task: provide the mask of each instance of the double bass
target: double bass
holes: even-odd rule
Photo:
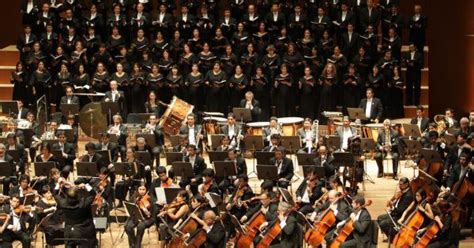
[[[336,239],[332,242],[330,248],[336,248],[340,246],[354,230],[354,222],[350,217],[344,221],[346,223],[333,234],[337,235]],[[359,211],[363,208],[371,205],[373,201],[369,200],[368,199],[367,203],[360,208]]]

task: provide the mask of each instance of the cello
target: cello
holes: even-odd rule
[[[331,243],[330,248],[336,248],[340,246],[354,230],[354,222],[349,216],[349,218],[345,220],[345,224],[334,233],[337,236],[335,240]],[[373,201],[369,200],[368,199],[367,203],[360,207],[359,212],[363,208],[371,205]]]
[[[314,227],[310,227],[310,228],[305,234],[304,238],[308,245],[315,246],[320,246],[326,234],[329,230],[336,222],[336,217],[332,209],[328,208],[319,216],[318,220],[315,221],[315,223]]]
[[[424,204],[426,202],[426,198],[417,206],[415,210],[407,219],[400,230],[394,238],[392,243],[395,247],[400,248],[409,248],[413,242],[414,239],[417,232],[420,228],[424,221],[424,217],[420,210],[419,211],[419,206]]]
[[[422,248],[427,247],[430,242],[435,236],[438,232],[439,232],[440,228],[437,222],[435,220],[427,229],[420,239],[414,244],[413,248]]]
[[[182,247],[184,242],[183,238],[181,237],[189,233],[192,233],[198,229],[199,225],[199,223],[189,215],[183,223],[177,228],[176,229],[176,233],[180,234],[178,235],[173,235],[173,237],[170,242],[168,246],[170,248],[175,248]],[[197,213],[197,211],[203,206],[199,206],[199,207],[195,209],[193,213]]]
[[[249,221],[249,224],[246,226],[245,231],[247,233],[240,235],[236,243],[236,247],[248,247],[252,244],[255,237],[259,231],[259,228],[266,220],[265,216],[262,211],[258,211]]]
[[[277,218],[275,222],[263,232],[261,233],[265,233],[263,237],[257,245],[256,248],[269,248],[274,239],[276,239],[281,232],[282,230],[280,224],[280,220]]]

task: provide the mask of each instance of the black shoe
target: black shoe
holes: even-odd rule
[[[383,177],[383,173],[378,173],[377,178],[382,178]]]
[[[397,176],[395,174],[393,177],[394,180],[399,180]]]

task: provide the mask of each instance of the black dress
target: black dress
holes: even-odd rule
[[[359,74],[351,75],[347,73],[343,77],[342,81],[343,95],[343,100],[342,104],[344,111],[345,112],[348,107],[354,108],[353,107],[358,107],[361,97],[361,86],[360,82],[361,82]]]
[[[75,88],[75,92],[78,93],[87,93],[90,91],[86,88],[82,88],[87,85],[90,86],[90,79],[89,74],[85,73],[81,74],[83,75],[75,75],[73,78],[73,87]],[[79,99],[81,108],[85,105],[91,101],[88,97],[84,96],[80,96]]]
[[[227,84],[227,77],[224,71],[221,71],[216,74],[211,69],[206,75],[205,81],[209,82],[207,90],[207,98],[206,103],[208,111],[225,113],[226,107],[228,102],[227,95],[225,91],[225,87]]]
[[[191,72],[192,68],[192,65],[198,61],[196,55],[192,53],[190,53],[190,54],[186,56],[183,53],[183,55],[179,57],[178,64],[181,71],[183,75],[187,75]]]
[[[205,54],[202,52],[201,51],[198,55],[198,58],[200,67],[200,71],[205,74],[211,70],[215,60],[216,60],[216,56],[211,52]]]
[[[276,94],[277,98],[275,100],[277,112],[277,116],[280,117],[285,117],[289,116],[291,107],[290,104],[290,100],[291,92],[293,84],[293,80],[291,74],[287,73],[286,75],[282,75],[282,74],[277,75],[275,79],[276,87]]]
[[[25,106],[29,106],[30,105],[31,89],[29,84],[27,80],[28,80],[28,76],[26,72],[27,71],[16,72],[16,71],[11,73],[10,81],[13,85],[13,92],[12,99],[15,100],[22,100]]]
[[[301,85],[300,93],[300,100],[299,104],[300,108],[300,115],[304,118],[309,118],[314,119],[316,111],[318,108],[318,104],[319,102],[316,94],[317,80],[312,76],[308,77],[303,77],[298,81]]]
[[[204,94],[202,84],[204,83],[203,80],[203,76],[201,72],[196,75],[191,74],[193,73],[189,73],[185,81],[185,85],[187,88],[186,93],[187,91],[187,98],[189,103],[195,106],[196,111],[202,111],[203,109],[203,105],[206,103],[203,101],[205,95]]]
[[[224,55],[220,57],[220,60],[222,68],[226,74],[227,75],[231,75],[233,72],[235,67],[238,63],[238,59],[236,55],[233,53],[230,55],[224,54]]]
[[[171,96],[175,96],[181,99],[183,99],[184,90],[183,85],[183,80],[181,75],[173,76],[169,73],[166,79],[167,80],[167,84],[171,94]]]
[[[30,86],[35,88],[36,93],[33,98],[31,103],[35,103],[37,99],[41,97],[45,94],[48,87],[48,86],[52,84],[51,80],[52,81],[50,73],[47,71],[43,71],[43,72],[36,70],[36,72],[35,70],[31,76],[30,81]]]
[[[254,98],[260,102],[261,108],[261,114],[257,116],[259,117],[258,121],[261,121],[268,120],[270,113],[271,86],[268,79],[265,75],[260,76],[256,75],[254,75],[251,79],[250,84],[251,90],[254,94]]]
[[[398,78],[394,78],[390,81],[387,83],[387,87],[389,99],[387,99],[388,108],[388,116],[390,119],[403,118],[404,116],[403,91],[404,91],[403,87],[405,84],[399,76]]]
[[[244,53],[240,58],[240,63],[242,67],[244,75],[245,75],[248,77],[250,77],[254,71],[254,69],[256,65],[258,62],[258,54],[254,52],[255,53],[250,54],[248,53]]]
[[[134,73],[130,75],[129,90],[130,88],[130,97],[128,97],[127,105],[131,107],[128,109],[130,113],[142,113],[146,110],[144,110],[144,105],[146,98],[146,87],[144,84],[145,80],[144,73],[142,72],[137,72],[139,73]]]
[[[110,78],[108,72],[104,71],[103,73],[97,73],[99,72],[94,73],[92,80],[92,86],[93,90],[97,92],[104,93],[109,90],[109,80]]]
[[[384,95],[384,78],[382,74],[380,73],[379,73],[376,75],[375,76],[372,72],[368,77],[368,81],[366,85],[366,88],[371,87],[374,91],[375,97],[380,98],[382,99]]]
[[[336,77],[332,76],[321,76],[319,80],[320,80],[321,88],[321,93],[320,104],[319,108],[320,120],[326,120],[321,115],[323,111],[335,111],[336,109],[336,93],[335,86],[337,82],[337,81]]]
[[[248,81],[246,76],[242,74],[238,77],[235,74],[229,78],[229,84],[230,102],[230,106],[231,108],[235,107],[239,107],[241,99],[243,99],[245,95],[245,93],[247,89]]]
[[[165,98],[166,96],[166,88],[165,90],[166,83],[163,74],[159,73],[155,75],[151,73],[146,76],[145,82],[147,86],[147,87],[150,91],[154,91],[158,99],[163,101],[166,102]]]

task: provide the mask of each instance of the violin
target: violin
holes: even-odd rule
[[[139,197],[139,198],[136,203],[143,212],[145,212],[144,210],[148,211],[151,207],[151,198],[148,194],[148,192],[143,196]],[[150,217],[150,213],[148,212],[147,216]]]
[[[354,230],[354,222],[349,216],[349,218],[345,220],[345,224],[338,230],[333,234],[337,235],[335,240],[331,243],[330,248],[336,248],[340,246]],[[372,204],[372,200],[368,200],[367,203],[360,207],[361,208],[357,211],[361,211],[364,207],[370,206]]]
[[[28,206],[21,205],[17,206],[17,207],[13,209],[13,211],[16,215],[20,215],[25,212],[29,213],[30,212],[35,210],[35,207],[31,206]]]

